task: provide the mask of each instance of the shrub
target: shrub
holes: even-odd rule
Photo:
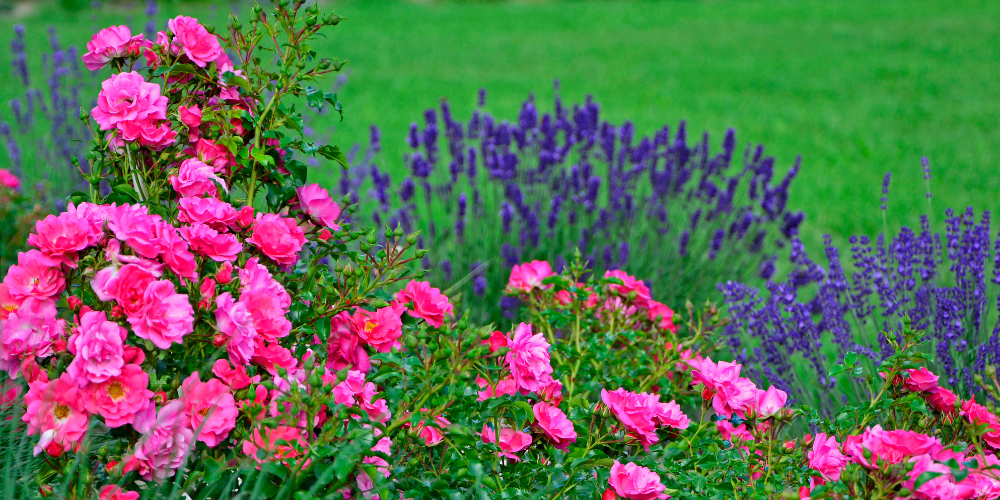
[[[424,127],[412,124],[406,140],[412,151],[403,157],[410,174],[395,182],[389,172],[371,160],[379,150],[380,133],[375,127],[363,161],[344,174],[340,190],[360,201],[364,185],[372,202],[362,205],[376,224],[387,222],[423,232],[422,246],[429,251],[423,263],[433,280],[462,293],[474,319],[500,321],[498,284],[515,263],[541,258],[564,266],[563,256],[579,249],[592,270],[625,269],[650,281],[653,291],[674,304],[690,296],[710,297],[719,281],[735,276],[745,278],[773,272],[772,258],[803,222],[804,214],[787,210],[788,187],[798,171],[798,162],[781,182],[774,179],[774,159],[763,155],[763,147],[747,148],[740,159],[733,129],[726,132],[720,152],[710,153],[708,134],[690,144],[683,121],[673,132],[666,125],[651,137],[637,137],[633,124],[614,125],[601,119],[599,105],[591,99],[568,109],[557,96],[552,113],[541,114],[533,97],[524,102],[516,120],[501,120],[485,111],[485,91],[480,91],[480,106],[466,123],[454,119],[447,102],[424,113]]]

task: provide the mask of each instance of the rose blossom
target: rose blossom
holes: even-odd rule
[[[15,190],[19,189],[21,184],[19,178],[6,169],[0,168],[0,185],[10,189]]]
[[[787,400],[787,393],[778,389],[771,385],[766,391],[757,389],[755,401],[753,405],[759,418],[765,419],[773,416],[777,414],[785,404]]]
[[[169,122],[162,122],[152,117],[140,120],[132,120],[120,122],[117,126],[117,137],[123,141],[130,142],[138,141],[143,146],[159,151],[174,143],[177,135],[170,127]],[[112,142],[113,149],[124,150],[124,144]]]
[[[131,317],[140,314],[146,306],[144,294],[149,285],[155,281],[154,274],[139,266],[130,264],[122,267],[115,276],[107,280],[104,286],[98,288],[109,297],[115,299],[119,306],[121,306],[127,316]]]
[[[99,492],[99,500],[139,500],[139,493],[130,491],[127,492],[122,490],[118,485],[104,485]]]
[[[244,303],[234,301],[230,293],[226,292],[217,297],[215,301],[217,307],[215,314],[218,329],[226,338],[225,346],[230,359],[234,365],[241,366],[246,365],[254,353],[255,341],[257,334],[251,315]]]
[[[747,442],[751,442],[755,441],[753,434],[748,430],[746,424],[744,423],[734,427],[730,421],[726,420],[721,420],[716,422],[717,431],[718,431],[723,440],[729,441],[734,443],[738,441]]]
[[[140,314],[128,317],[129,322],[137,336],[152,341],[154,345],[162,349],[169,349],[172,343],[183,343],[183,337],[193,331],[193,310],[186,295],[176,293],[174,284],[170,281],[162,280],[151,283],[146,289],[143,297],[144,307]]]
[[[241,290],[257,294],[266,293],[275,296],[278,302],[278,306],[286,310],[291,304],[291,298],[283,286],[276,280],[272,276],[267,267],[259,263],[258,257],[253,257],[248,259],[243,269],[238,269],[238,275],[241,286]]]
[[[925,454],[909,461],[913,464],[906,480],[902,482],[902,487],[912,490],[914,498],[934,500],[964,500],[974,498],[984,498],[979,496],[973,496],[977,494],[975,482],[964,478],[959,482],[953,475],[952,470],[949,466],[939,463],[931,455]],[[922,474],[931,474],[935,476],[925,480],[917,487],[917,482]],[[960,465],[959,469],[968,472],[966,468]]]
[[[189,244],[183,238],[176,227],[161,222],[155,225],[160,243],[161,258],[176,275],[193,281],[197,279],[197,264],[193,255],[189,250]]]
[[[124,57],[129,54],[129,46],[133,40],[142,40],[143,36],[139,34],[134,39],[128,26],[122,25],[108,27],[97,32],[87,44],[88,52],[81,57],[87,69],[91,71],[96,71],[101,69],[115,58]]]
[[[256,455],[259,449],[265,450],[265,460],[274,460],[283,461],[299,456],[301,451],[307,444],[302,435],[302,431],[294,427],[286,426],[280,426],[276,428],[260,427],[254,429],[250,439],[242,443],[242,450],[245,455],[251,457],[259,463],[264,461]],[[288,465],[293,468],[293,463]]]
[[[16,311],[10,314],[4,324],[0,324],[0,363],[9,364],[8,373],[15,373],[20,364],[19,360],[29,355],[44,358],[53,355],[53,344],[63,335],[65,328],[65,320],[57,318],[57,312],[54,301],[50,299],[43,301],[27,297]]]
[[[239,365],[235,365],[235,369],[226,359],[219,359],[214,363],[212,372],[216,377],[224,382],[234,391],[242,389],[250,385],[251,380],[244,367]]]
[[[59,267],[50,265],[50,261],[39,250],[29,250],[31,251],[17,253],[18,264],[9,268],[3,282],[10,297],[21,300],[30,296],[42,300],[53,297],[61,293],[65,288],[65,276]]]
[[[808,461],[809,467],[821,473],[823,480],[816,484],[825,484],[826,481],[839,481],[841,473],[847,464],[849,460],[840,450],[840,446],[835,436],[828,436],[824,433],[818,433],[815,437],[811,451],[808,454]]]
[[[528,293],[537,288],[546,289],[552,285],[543,285],[542,281],[546,278],[554,275],[550,265],[547,261],[542,261],[536,260],[527,263],[523,263],[519,265],[514,265],[511,271],[507,287],[508,289]]]
[[[269,342],[273,342],[288,335],[292,327],[291,323],[285,316],[287,307],[283,307],[284,303],[282,296],[272,293],[269,289],[261,287],[252,287],[244,290],[241,294],[239,300],[250,314],[257,334]]]
[[[180,45],[189,59],[199,67],[204,68],[207,64],[215,61],[224,55],[223,51],[216,36],[208,32],[204,26],[200,25],[196,19],[185,16],[179,16],[168,21],[168,29],[174,34],[173,43]]]
[[[853,436],[847,436],[844,441],[843,450],[854,462],[869,468],[878,468],[878,462],[893,464],[901,463],[919,455],[938,452],[943,448],[939,439],[912,431],[904,430],[884,431],[881,426],[877,425],[865,430],[861,435]]]
[[[621,388],[610,392],[603,388],[601,393],[602,401],[628,432],[636,438],[647,450],[651,444],[658,442],[658,437],[656,433],[656,424],[662,422],[675,422],[686,427],[689,423],[686,417],[681,418],[675,414],[679,411],[679,406],[675,409],[671,406],[661,407],[659,400],[659,395],[644,393],[636,393]]]
[[[253,233],[247,241],[258,248],[262,252],[276,262],[283,265],[293,265],[298,259],[298,254],[306,240],[302,230],[293,219],[282,217],[276,214],[258,214],[252,229]]]
[[[522,394],[537,391],[551,380],[553,369],[550,363],[549,345],[542,334],[532,334],[531,324],[520,323],[508,343],[509,351],[505,357],[505,361],[518,387]]]
[[[405,287],[396,294],[395,303],[408,304],[412,302],[413,308],[408,308],[407,313],[412,316],[424,319],[432,326],[436,328],[443,326],[445,317],[453,315],[453,307],[449,302],[447,297],[441,293],[439,289],[431,287],[429,283],[425,282],[409,281]]]
[[[499,435],[499,440],[497,440],[494,429],[485,424],[481,436],[483,443],[496,443],[500,449],[499,456],[505,456],[515,461],[519,461],[522,459],[514,454],[527,448],[532,442],[531,435],[521,431],[517,431],[510,428],[501,428]]]
[[[28,244],[36,247],[50,260],[52,265],[57,265],[61,262],[72,268],[76,268],[77,252],[97,244],[104,234],[96,230],[88,220],[80,218],[75,213],[65,212],[57,216],[50,215],[35,223],[35,233],[29,235],[27,239]]]
[[[635,278],[620,270],[610,270],[605,272],[604,278],[616,278],[622,281],[622,285],[613,284],[609,286],[611,290],[616,291],[619,296],[626,299],[631,292],[636,292],[636,298],[631,302],[640,307],[649,307],[652,301],[650,297],[650,292],[648,288],[642,281]]]
[[[543,402],[539,402],[533,406],[533,412],[535,417],[535,421],[555,447],[568,452],[568,446],[577,440],[577,434],[572,423],[558,407]]]
[[[137,471],[145,480],[154,480],[161,483],[167,478],[173,476],[183,463],[188,452],[194,448],[193,433],[186,425],[187,419],[184,413],[182,400],[173,400],[161,407],[155,414],[155,420],[141,426],[147,430],[135,445],[133,455],[126,458],[123,472]]]
[[[114,128],[120,123],[126,121],[142,120],[148,118],[165,120],[168,98],[161,95],[161,90],[158,84],[147,82],[136,72],[114,74],[102,83],[96,106],[91,113],[99,125],[101,130],[110,130]]]
[[[985,407],[976,403],[974,397],[961,405],[961,415],[966,417],[970,423],[977,424],[986,424],[987,429],[983,437],[987,444],[995,449],[1000,449],[1000,422],[994,414]]]
[[[332,370],[340,370],[346,368],[353,368],[366,373],[370,368],[369,354],[360,343],[360,337],[354,332],[351,315],[345,310],[330,318],[331,330],[327,345],[327,357],[326,366]]]
[[[190,247],[194,252],[204,255],[217,262],[230,261],[235,261],[239,253],[243,250],[243,246],[234,234],[221,233],[204,224],[193,224],[195,225],[181,227],[178,232],[190,243]]]
[[[658,403],[655,410],[654,419],[660,423],[660,425],[671,427],[680,430],[686,429],[690,425],[690,420],[682,411],[679,405],[674,400],[667,403]]]
[[[60,378],[49,381],[37,381],[30,384],[29,390],[25,397],[26,410],[21,420],[27,423],[27,430],[29,435],[41,434],[41,441],[33,453],[37,456],[43,448],[51,455],[58,456],[64,450],[80,442],[87,430],[89,418],[84,402],[84,397],[77,384],[68,374],[64,373]]]
[[[238,214],[230,204],[211,198],[203,198],[187,197],[179,199],[179,221],[191,224],[205,224],[219,231],[227,231],[228,227],[234,223]]]
[[[756,401],[757,389],[755,385],[747,379],[739,377],[742,365],[723,361],[716,363],[709,358],[702,360],[692,360],[688,362],[692,368],[692,385],[702,384],[705,388],[704,399],[712,398],[714,410],[728,419],[734,412],[742,416],[744,410]]]
[[[4,320],[8,319],[9,315],[17,311],[23,301],[24,300],[15,298],[10,294],[6,285],[0,282],[0,320]]]
[[[664,492],[666,488],[661,482],[659,476],[648,468],[640,466],[634,463],[622,464],[616,459],[610,470],[609,485],[616,495],[623,498],[635,500],[658,500],[670,498]]]
[[[363,342],[371,346],[378,352],[390,352],[393,347],[401,347],[399,339],[402,335],[402,323],[400,318],[403,308],[399,305],[392,305],[370,312],[357,307],[351,318],[354,330]]]
[[[365,373],[358,370],[349,370],[345,379],[334,386],[332,392],[335,404],[341,404],[347,406],[353,406],[356,402],[356,398],[361,396],[364,390],[365,380]]]
[[[477,401],[484,401],[490,398],[516,394],[518,391],[517,385],[513,378],[508,378],[497,381],[494,387],[487,379],[477,376],[476,381],[477,386],[481,389],[478,393]]]
[[[494,331],[484,340],[480,343],[483,344],[488,345],[488,348],[491,353],[496,352],[501,348],[504,348],[508,346],[508,340],[505,334],[500,331]]]
[[[673,322],[674,311],[664,304],[650,300],[646,310],[647,316],[649,320],[655,323],[660,330],[670,331],[676,333],[677,327]]]
[[[138,413],[146,408],[153,396],[152,391],[148,389],[149,377],[138,364],[126,364],[120,371],[119,375],[112,377],[101,383],[93,384],[85,389],[88,393],[87,404],[88,412],[99,414],[105,418],[105,422],[108,427],[114,428],[133,423]]]
[[[290,370],[295,368],[297,364],[297,360],[289,350],[276,343],[267,343],[259,334],[255,341],[255,350],[254,355],[251,359],[252,363],[262,366],[273,376],[277,375],[277,367],[281,367],[286,370]]]
[[[156,258],[160,252],[160,242],[155,229],[155,225],[163,221],[158,215],[149,215],[147,207],[140,205],[123,205],[111,213],[108,222],[108,226],[119,240],[126,243],[134,252],[140,256],[151,259]]]
[[[227,191],[226,185],[223,179],[217,176],[213,167],[202,162],[195,158],[188,158],[182,162],[178,168],[178,173],[169,177],[169,181],[176,192],[184,197],[195,197],[205,195],[213,197],[218,195],[218,186]]]
[[[538,396],[544,401],[557,406],[562,402],[562,392],[563,384],[558,380],[553,379],[537,391]]]
[[[341,209],[339,205],[331,199],[327,190],[314,183],[309,185],[298,188],[296,192],[298,197],[300,208],[312,217],[317,222],[336,231],[340,229],[337,221],[341,214]]]
[[[127,334],[125,328],[108,320],[105,312],[91,311],[80,316],[80,326],[68,342],[69,350],[75,357],[67,368],[67,373],[83,387],[88,383],[100,383],[119,375],[124,364],[123,347]]]
[[[182,123],[192,129],[197,128],[202,124],[202,110],[197,106],[191,106],[179,105],[178,110],[179,116]]]
[[[235,421],[238,416],[238,411],[235,406],[235,401],[228,387],[218,379],[212,378],[207,382],[201,383],[198,372],[193,372],[181,385],[182,400],[189,427],[197,433],[197,440],[206,443],[211,449],[227,438],[229,433],[235,426]]]
[[[956,409],[955,404],[958,400],[957,396],[951,391],[939,386],[935,391],[925,394],[924,397],[928,404],[937,410],[947,414],[955,414],[957,410]]]
[[[908,390],[915,392],[932,392],[936,388],[939,377],[928,370],[924,366],[917,369],[910,369],[906,370],[909,376],[904,382],[904,387]]]

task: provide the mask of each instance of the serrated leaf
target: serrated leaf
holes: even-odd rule
[[[345,169],[349,169],[348,161],[345,154],[341,151],[339,147],[335,145],[324,145],[317,149],[317,153],[328,159],[338,162]]]

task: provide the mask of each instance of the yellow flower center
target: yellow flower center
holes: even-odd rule
[[[117,381],[112,382],[108,388],[108,393],[113,399],[117,400],[123,397],[124,395],[123,387],[121,383]]]
[[[57,405],[53,412],[57,419],[63,419],[69,416],[70,410],[68,406],[62,405]]]
[[[370,333],[371,332],[376,328],[378,327],[378,323],[370,320],[365,322],[365,328],[364,326],[365,331]]]

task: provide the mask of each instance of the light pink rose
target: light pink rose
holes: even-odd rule
[[[173,43],[180,45],[188,58],[198,66],[204,68],[207,64],[215,61],[225,55],[216,36],[209,33],[204,26],[200,25],[196,19],[184,16],[179,16],[168,21],[168,28],[174,34]]]
[[[618,497],[634,500],[658,500],[671,498],[663,492],[667,489],[661,482],[660,478],[656,473],[645,467],[640,466],[634,463],[622,464],[616,459],[610,470],[610,475],[608,483],[610,487]]]
[[[109,321],[105,313],[97,311],[89,311],[80,316],[80,325],[75,334],[71,336],[68,342],[69,351],[75,356],[66,371],[83,387],[89,383],[101,383],[121,374],[121,370],[124,365],[124,342],[127,336],[127,330],[116,323]]]
[[[53,355],[53,343],[62,336],[65,330],[65,320],[57,318],[57,312],[54,301],[50,299],[43,301],[33,298],[26,298],[15,312],[10,314],[0,331],[0,360],[8,366],[8,373],[15,373],[20,365],[20,360],[29,355],[43,358]]]
[[[331,199],[327,190],[314,183],[297,189],[297,194],[300,208],[322,225],[330,228],[336,231],[340,228],[337,221],[341,214],[341,209],[339,205]]]
[[[577,434],[571,421],[568,419],[563,411],[557,407],[544,402],[538,402],[533,407],[533,411],[537,425],[541,428],[545,435],[555,447],[564,451],[568,451],[569,444],[577,441]]]
[[[743,416],[745,410],[756,402],[757,389],[755,385],[747,379],[739,377],[742,365],[723,361],[716,363],[709,358],[702,360],[692,360],[688,362],[692,369],[692,385],[702,384],[705,388],[704,399],[712,399],[715,412],[729,419],[733,413]]]
[[[52,265],[57,265],[61,262],[72,268],[76,268],[77,252],[97,244],[104,235],[95,230],[88,220],[79,218],[75,213],[65,212],[58,216],[50,215],[35,223],[35,233],[28,236],[27,243],[39,249],[50,260]]]
[[[331,326],[331,332],[327,344],[327,357],[326,366],[332,370],[340,370],[346,368],[353,368],[366,373],[370,368],[369,355],[361,343],[361,339],[353,329],[353,323],[350,315],[346,310],[330,318]]]
[[[184,462],[187,455],[194,447],[193,431],[187,426],[187,419],[182,401],[174,400],[167,403],[156,412],[155,421],[149,425],[147,430],[135,445],[133,455],[124,460],[124,472],[138,471],[145,480],[153,480],[161,483],[166,479],[174,475]]]
[[[221,186],[223,190],[227,190],[224,180],[217,176],[213,167],[195,158],[188,158],[182,162],[178,169],[177,175],[170,176],[169,181],[176,192],[185,197],[195,197],[205,195],[213,197],[219,195],[217,186]]]
[[[551,287],[551,285],[543,285],[542,282],[545,278],[554,275],[549,262],[536,260],[529,262],[513,266],[507,286],[508,290],[517,291],[528,293],[535,289],[546,289]]]
[[[605,272],[604,278],[616,278],[622,281],[624,285],[611,284],[609,288],[617,292],[618,296],[625,298],[632,292],[636,292],[636,298],[630,302],[641,308],[648,308],[652,302],[649,289],[642,281],[635,278],[620,270],[610,270]]]
[[[137,265],[130,264],[121,267],[116,275],[107,280],[102,288],[103,292],[115,300],[129,318],[138,315],[146,308],[145,293],[149,285],[155,281],[154,274]]]
[[[371,346],[378,352],[390,352],[393,347],[401,347],[399,339],[402,335],[402,323],[400,315],[404,309],[400,306],[391,305],[371,312],[357,307],[352,316],[354,330],[364,343]]]
[[[128,26],[123,25],[108,27],[97,32],[87,44],[87,51],[81,58],[88,70],[96,71],[102,68],[115,58],[124,57],[129,54],[129,47],[135,39],[141,40],[143,36],[139,34],[134,39]]]
[[[231,205],[213,198],[201,198],[187,197],[179,200],[179,221],[191,224],[205,224],[219,231],[227,231],[229,226],[235,222],[238,213]]]
[[[504,359],[521,393],[526,394],[537,391],[551,381],[553,369],[550,363],[549,345],[542,334],[533,334],[530,324],[520,323],[508,343],[509,351]]]
[[[498,440],[493,428],[485,424],[481,436],[483,443],[496,443],[501,450],[497,455],[507,457],[515,461],[521,461],[521,458],[514,453],[522,451],[532,444],[532,440],[531,435],[521,431],[517,431],[510,428],[501,428]]]
[[[123,491],[118,485],[104,485],[99,492],[99,500],[139,500],[139,493],[131,491]]]
[[[144,307],[139,314],[128,317],[129,322],[138,337],[150,340],[153,344],[162,349],[169,349],[172,343],[183,343],[183,337],[193,331],[193,310],[186,295],[176,293],[174,284],[170,281],[162,280],[151,283],[146,289],[143,297]]]
[[[133,142],[138,141],[140,145],[148,147],[155,151],[159,151],[173,144],[176,140],[177,133],[170,128],[169,122],[165,122],[152,118],[147,119],[123,121],[117,125],[118,131],[117,136],[122,140],[128,142]],[[116,145],[116,149],[121,148]]]
[[[826,481],[838,481],[843,470],[849,461],[847,457],[841,452],[840,447],[835,436],[828,436],[824,433],[818,433],[814,439],[813,446],[807,457],[809,467],[822,473],[822,481],[816,484],[825,484]]]
[[[412,307],[408,308],[407,312],[412,316],[424,319],[427,323],[436,328],[443,326],[445,318],[453,315],[453,307],[446,296],[441,293],[439,289],[431,287],[428,282],[409,281],[405,287],[396,294],[395,303],[406,305],[412,303]]]
[[[12,190],[16,190],[20,188],[20,182],[19,178],[6,169],[0,168],[0,186],[3,186]]]
[[[204,224],[193,224],[195,225],[180,227],[180,234],[189,242],[191,250],[207,257],[217,262],[230,261],[235,261],[239,253],[243,250],[243,246],[234,234],[221,233]]]
[[[198,372],[194,372],[183,382],[181,388],[184,411],[188,419],[188,426],[197,434],[197,440],[206,443],[210,448],[216,446],[227,438],[230,432],[235,426],[235,421],[238,416],[234,398],[228,386],[217,379],[213,378],[206,382],[201,382]]]
[[[765,419],[776,415],[784,406],[787,400],[787,393],[778,389],[771,385],[766,391],[762,390],[757,390],[754,406],[758,418]]]
[[[244,388],[250,385],[251,380],[246,370],[243,366],[237,365],[234,368],[226,359],[217,359],[213,366],[213,374],[229,386],[231,390],[236,391]]]
[[[37,381],[30,384],[29,390],[25,397],[26,410],[21,420],[27,423],[27,431],[29,435],[41,434],[41,442],[35,447],[34,454],[38,455],[44,448],[50,455],[57,456],[64,450],[73,447],[81,441],[88,428],[89,416],[85,407],[84,396],[77,383],[64,373],[60,378],[50,381]]]
[[[96,107],[92,110],[91,114],[98,123],[101,130],[110,130],[116,128],[119,123],[126,121],[143,120],[149,118],[162,120],[166,118],[167,97],[161,95],[160,85],[146,82],[137,72],[114,74],[102,83],[102,89],[99,94]]]
[[[293,219],[282,217],[276,214],[260,213],[257,217],[252,229],[252,235],[247,241],[258,248],[262,253],[278,263],[284,265],[294,265],[298,258],[298,254],[306,240],[303,232]]]
[[[152,391],[148,389],[149,377],[138,364],[125,364],[121,370],[119,375],[111,377],[104,382],[90,385],[86,389],[89,395],[87,399],[87,409],[92,413],[99,414],[105,418],[105,422],[108,427],[114,428],[133,423],[139,413],[151,405]]]
[[[218,329],[226,337],[225,346],[230,359],[234,365],[241,366],[248,364],[254,352],[257,333],[252,316],[243,303],[234,301],[230,293],[226,292],[217,297],[215,301],[217,307],[215,314]]]
[[[29,250],[31,251],[17,253],[18,264],[9,268],[3,282],[10,297],[17,300],[22,300],[28,297],[44,300],[60,294],[65,288],[65,277],[59,266],[51,266],[51,260],[46,257],[38,250]]]

